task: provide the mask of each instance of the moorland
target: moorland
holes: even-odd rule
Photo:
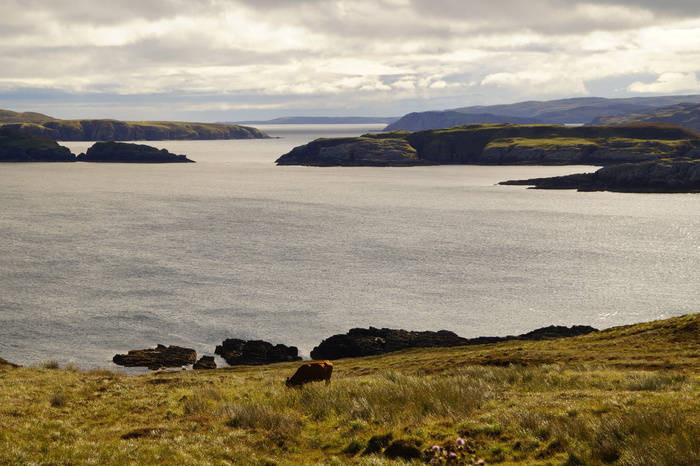
[[[48,361],[29,368],[0,363],[0,464],[118,464],[385,465],[450,461],[456,464],[547,465],[700,465],[700,313],[604,330],[573,338],[539,341],[513,341],[466,347],[412,349],[376,356],[335,360],[332,384],[312,383],[300,389],[287,389],[283,381],[295,371],[298,362],[200,371],[156,371],[149,375],[131,376],[109,369],[82,370]]]

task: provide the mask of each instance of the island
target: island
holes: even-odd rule
[[[98,162],[121,163],[193,163],[194,161],[189,159],[184,155],[179,155],[173,154],[165,149],[159,149],[147,145],[139,144],[108,141],[109,142],[97,142],[84,153],[79,154],[75,159],[80,162]]]

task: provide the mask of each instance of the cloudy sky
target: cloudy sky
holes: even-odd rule
[[[400,116],[409,112],[489,104],[583,96],[621,97],[700,93],[700,1],[691,0],[187,0],[1,0],[0,11],[0,108],[18,111],[36,111],[60,118],[114,118],[134,120],[236,121],[294,115],[363,116]]]

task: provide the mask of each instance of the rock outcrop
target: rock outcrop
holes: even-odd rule
[[[263,365],[281,362],[291,362],[301,360],[301,358],[298,354],[298,348],[291,346],[286,346],[281,344],[273,345],[267,341],[257,340],[225,339],[221,345],[216,346],[215,353],[219,355],[231,366],[240,365]]]
[[[443,330],[435,332],[429,331],[409,331],[397,329],[379,329],[372,327],[366,329],[356,328],[349,330],[347,334],[340,334],[329,337],[311,351],[311,358],[315,360],[335,359],[370,356],[378,355],[410,348],[433,347],[451,347],[494,343],[512,340],[540,340],[584,335],[598,330],[589,326],[575,326],[571,327],[557,326],[551,326],[532,331],[518,336],[463,338],[450,331]]]
[[[193,364],[193,369],[198,370],[212,370],[217,368],[214,356],[202,356],[198,361]]]
[[[576,174],[565,176],[524,180],[513,180],[500,183],[504,185],[521,185],[532,186],[538,189],[575,189],[581,191],[602,191],[648,193],[700,193],[700,160],[686,158],[654,160],[636,163],[605,166],[593,173]]]
[[[76,157],[68,148],[61,146],[55,141],[39,136],[25,133],[15,129],[4,127],[0,129],[0,162],[76,162]]]
[[[87,150],[86,154],[79,154],[76,160],[80,162],[98,162],[121,163],[182,163],[195,162],[182,155],[173,154],[164,149],[158,149],[147,145],[118,142],[97,142]]]
[[[180,367],[193,364],[197,361],[197,354],[195,350],[172,345],[167,347],[159,343],[155,349],[130,350],[127,354],[118,354],[113,357],[113,362],[118,365],[129,367],[147,367],[154,370],[170,367]]]

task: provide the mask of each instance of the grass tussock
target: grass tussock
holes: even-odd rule
[[[284,381],[297,365],[291,364],[198,371],[161,372],[143,376],[128,376],[105,369],[82,372],[73,367],[61,369],[52,365],[0,370],[0,458],[0,464],[186,464],[393,465],[448,461],[452,464],[551,465],[700,465],[700,383],[695,366],[699,344],[693,322],[681,319],[665,326],[647,324],[565,341],[520,343],[475,348],[428,349],[378,357],[336,361],[332,385],[310,384],[299,390],[285,388]],[[638,343],[646,340],[653,348],[664,337],[669,351],[655,351]]]

